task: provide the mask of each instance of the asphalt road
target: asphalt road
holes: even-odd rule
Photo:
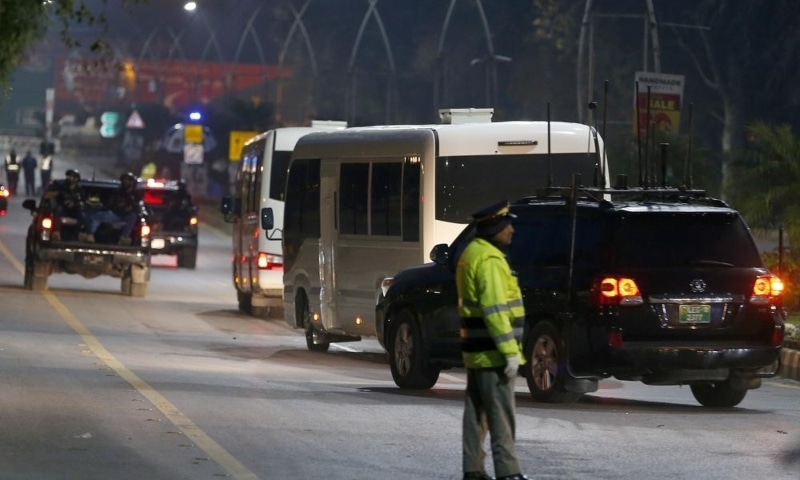
[[[172,257],[155,257],[148,296],[141,299],[120,295],[118,279],[60,274],[50,277],[48,293],[23,290],[21,266],[28,215],[14,198],[8,215],[0,221],[0,479],[282,479],[305,478],[348,479],[460,479],[460,429],[464,384],[463,370],[446,371],[431,391],[402,391],[393,384],[386,358],[374,340],[334,345],[328,354],[307,351],[302,333],[286,326],[282,320],[261,320],[238,313],[230,276],[230,236],[209,223],[202,223],[197,270],[177,269]],[[524,472],[535,479],[800,479],[800,383],[783,379],[769,380],[734,409],[709,409],[699,406],[687,388],[646,386],[633,382],[603,381],[600,390],[571,405],[546,405],[532,401],[521,378],[516,382],[518,449]]]

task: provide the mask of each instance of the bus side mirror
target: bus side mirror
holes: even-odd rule
[[[241,202],[239,198],[235,198],[230,196],[224,196],[221,201],[221,212],[224,216],[224,220],[228,223],[232,223],[236,215],[240,214],[240,210]]]
[[[274,229],[274,215],[273,211],[271,207],[261,208],[261,228],[266,231]]]

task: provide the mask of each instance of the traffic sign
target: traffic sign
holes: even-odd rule
[[[133,110],[127,120],[126,124],[126,128],[133,129],[144,129],[145,125],[142,118],[137,110]]]
[[[188,144],[203,144],[203,126],[201,125],[189,124],[184,126],[185,142]]]
[[[187,164],[203,164],[204,149],[202,144],[188,143],[184,145],[184,162]]]
[[[251,138],[257,135],[260,132],[252,131],[231,131],[229,141],[229,159],[232,161],[239,161],[241,156],[243,145]]]
[[[100,129],[100,133],[101,137],[106,138],[111,138],[116,136],[118,131],[119,117],[119,112],[108,111],[101,114],[100,118],[101,124]]]

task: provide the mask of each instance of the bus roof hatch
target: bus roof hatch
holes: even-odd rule
[[[440,109],[439,113],[441,124],[454,124],[477,123],[491,123],[491,119],[493,114],[493,108],[455,108],[451,109]]]

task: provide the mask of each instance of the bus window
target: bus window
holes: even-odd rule
[[[291,155],[291,151],[276,151],[273,152],[270,179],[269,197],[274,200],[284,201],[285,197],[285,192],[284,192],[288,170],[288,167]]]
[[[402,237],[403,241],[414,242],[419,242],[420,220],[420,210],[421,206],[420,197],[420,178],[421,162],[419,157],[407,157],[403,167],[403,200]]]
[[[368,235],[367,215],[369,168],[369,163],[342,163],[340,168],[339,209],[339,234]]]
[[[372,168],[371,195],[371,229],[370,234],[384,236],[401,236],[401,197],[402,163],[398,162],[391,163],[373,163]]]

